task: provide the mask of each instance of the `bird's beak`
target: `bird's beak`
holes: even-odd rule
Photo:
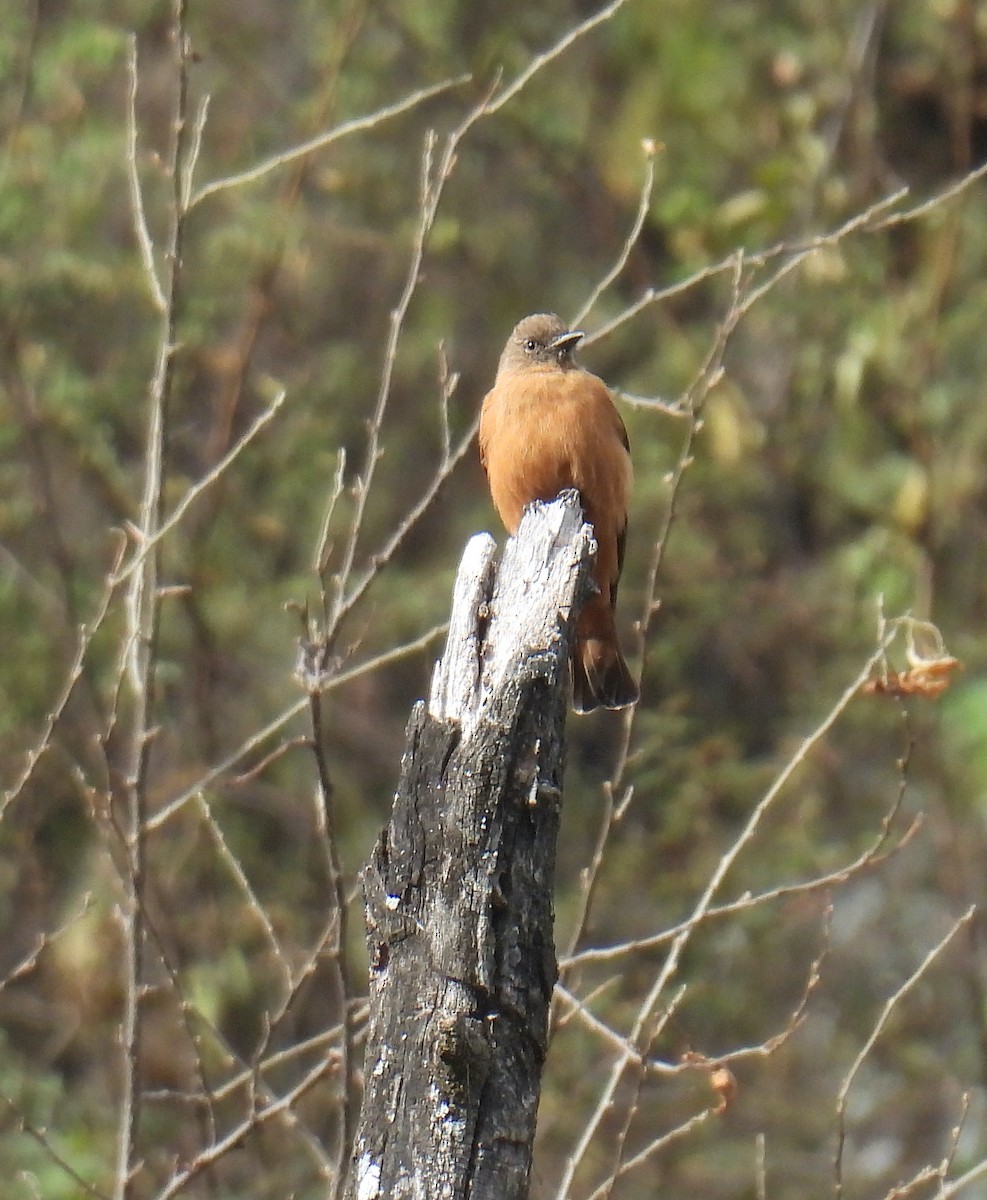
[[[554,338],[550,344],[550,348],[554,351],[569,350],[573,349],[585,336],[584,332],[580,330],[572,330],[563,333]]]

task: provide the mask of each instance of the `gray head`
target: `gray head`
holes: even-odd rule
[[[576,346],[585,334],[579,330],[570,330],[556,314],[535,314],[526,317],[519,322],[511,333],[500,359],[498,375],[534,368],[560,368],[564,370],[575,366],[573,355]]]

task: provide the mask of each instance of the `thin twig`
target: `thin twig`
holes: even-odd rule
[[[21,773],[0,799],[0,820],[7,809],[19,796],[32,778],[39,762],[51,747],[55,729],[62,718],[84,673],[85,662],[93,639],[106,619],[116,590],[108,580],[102,593],[97,610],[91,621],[80,629],[75,652],[60,694],[45,719],[40,736],[35,744],[28,752]],[[116,572],[125,553],[126,543],[122,537],[118,543],[110,573],[110,578]]]
[[[259,1108],[252,1110],[248,1116],[219,1140],[200,1150],[188,1167],[176,1173],[156,1195],[154,1200],[170,1200],[184,1191],[199,1175],[237,1147],[250,1134],[274,1118],[282,1115],[293,1106],[332,1069],[332,1062],[323,1059],[293,1087],[278,1098]]]
[[[349,614],[363,597],[380,571],[391,559],[413,528],[433,503],[446,480],[472,445],[478,428],[479,420],[478,414],[446,460],[438,465],[430,481],[419,498],[408,510],[383,546],[372,555],[365,571],[352,586],[339,608],[333,628]]]
[[[109,1200],[107,1194],[82,1177],[66,1158],[57,1151],[50,1141],[46,1130],[37,1128],[26,1119],[14,1101],[7,1095],[0,1093],[0,1100],[7,1104],[19,1130],[33,1140],[41,1147],[48,1159],[58,1167],[77,1187],[81,1188],[84,1194],[96,1200]]]
[[[646,1071],[643,1065],[638,1062],[629,1064],[632,1077],[630,1088],[630,1095],[625,1105],[625,1110],[616,1135],[612,1140],[612,1164],[608,1176],[602,1184],[601,1200],[609,1200],[625,1165],[625,1153],[630,1132],[640,1107],[641,1095],[646,1077]]]
[[[639,1152],[622,1164],[612,1179],[608,1179],[588,1195],[587,1200],[601,1200],[612,1189],[613,1185],[628,1174],[644,1164],[670,1145],[686,1137],[712,1117],[719,1114],[719,1106],[713,1106],[698,1112],[675,1128],[654,1139]]]
[[[210,97],[206,94],[200,100],[184,160],[180,165],[181,173],[181,210],[186,213],[190,209],[194,175],[202,146],[202,141],[208,113]]]
[[[57,928],[49,932],[42,932],[37,935],[33,947],[12,967],[0,978],[0,991],[34,970],[42,953],[87,914],[91,907],[93,898],[92,893],[87,892],[83,897],[78,909]]]
[[[628,1061],[640,1065],[647,1065],[645,1056],[614,1029],[599,1018],[590,1009],[586,1001],[576,996],[561,983],[556,983],[554,994],[566,1009],[606,1043],[626,1056]]]
[[[892,631],[872,654],[856,677],[818,725],[789,760],[754,809],[737,838],[721,857],[694,909],[690,922],[675,938],[663,965],[641,1005],[628,1040],[636,1046],[660,998],[677,969],[682,954],[696,925],[711,907],[712,899],[744,848],[750,843],[763,819],[796,771],[828,733],[845,711],[880,661],[890,641],[897,633]],[[630,1058],[625,1052],[614,1063],[593,1116],[587,1123],[574,1150],[568,1157],[557,1192],[558,1200],[564,1200],[569,1194],[574,1176],[616,1092]]]
[[[260,926],[280,971],[285,992],[290,992],[292,985],[292,973],[269,915],[259,900],[247,877],[240,861],[230,848],[225,836],[201,792],[196,797],[204,825],[212,840],[219,858],[226,866],[242,895],[246,906]]]
[[[331,1193],[333,1200],[339,1200],[345,1186],[356,1126],[356,1072],[350,984],[347,957],[348,904],[343,873],[338,850],[338,841],[333,800],[333,789],[325,750],[321,690],[313,689],[309,694],[313,752],[317,766],[318,784],[317,797],[317,822],[326,856],[330,889],[334,902],[333,938],[328,957],[335,979],[337,1002],[341,1012],[342,1033],[339,1041],[341,1082],[340,1129],[337,1142]]]
[[[951,1130],[948,1149],[937,1169],[940,1186],[937,1192],[936,1200],[946,1195],[948,1187],[952,1186],[947,1183],[949,1173],[952,1169],[959,1146],[960,1140],[968,1115],[970,1103],[970,1093],[966,1092],[961,1096],[960,1111],[957,1121]],[[981,1169],[987,1167],[987,1159],[976,1168]],[[956,1183],[963,1183],[959,1179]]]
[[[316,574],[321,577],[328,565],[331,549],[331,526],[336,504],[344,488],[346,458],[345,447],[340,447],[337,457],[337,465],[326,506],[326,510],[314,557],[313,568]]]
[[[114,1186],[115,1200],[129,1200],[134,1194],[141,1106],[142,997],[145,984],[145,914],[144,910],[146,813],[155,702],[160,599],[158,588],[160,547],[154,547],[130,578],[126,596],[127,630],[122,657],[134,696],[125,784],[127,820],[124,842],[128,863],[127,894],[119,913],[124,949],[124,1007],[120,1033],[121,1084],[116,1171]],[[170,32],[175,68],[175,94],[172,115],[173,134],[168,163],[172,192],[165,260],[169,268],[160,328],[157,359],[150,389],[140,520],[141,540],[153,538],[163,520],[166,437],[172,397],[175,346],[185,220],[182,198],[182,169],[186,150],[189,48],[186,31],[186,0],[173,0]]]
[[[281,167],[354,134],[373,129],[393,117],[401,115],[435,96],[469,82],[471,75],[465,74],[418,90],[396,102],[367,115],[353,119],[268,158],[251,168],[219,179],[204,185],[192,194],[188,207],[192,209],[209,197],[226,190],[256,181]]]
[[[756,1196],[756,1200],[767,1200],[766,1138],[763,1132],[759,1132],[755,1139],[755,1156],[754,1169]]]
[[[779,279],[816,252],[836,246],[851,235],[879,233],[891,228],[918,220],[964,193],[987,176],[987,164],[983,164],[914,206],[897,212],[887,211],[897,207],[909,194],[908,187],[902,187],[876,201],[831,230],[800,240],[779,242],[758,251],[745,252],[744,258],[748,268],[759,269],[780,257],[791,260],[782,265]],[[723,258],[700,268],[684,278],[661,288],[647,288],[635,302],[586,337],[583,344],[588,346],[604,338],[654,304],[661,303],[691,290],[703,282],[730,272],[736,259],[736,251]],[[759,290],[755,299],[760,299],[763,292]]]
[[[444,343],[440,342],[437,349],[441,440],[442,450],[442,462],[448,463],[452,457],[449,412],[449,404],[458,385],[460,376],[458,372],[450,371],[449,364]]]
[[[137,546],[130,560],[111,575],[110,584],[115,586],[131,577],[147,557],[180,522],[191,507],[229,468],[245,449],[271,422],[284,404],[287,394],[282,389],[269,406],[262,411],[229,451],[200,479],[188,488],[185,494],[168,516],[162,520],[150,536],[141,535]]]
[[[656,144],[647,138],[642,144],[645,157],[645,173],[640,195],[637,213],[619,254],[611,269],[601,278],[577,313],[573,318],[572,325],[577,327],[583,323],[602,295],[616,279],[627,264],[631,253],[639,238],[649,211],[655,175]]]
[[[971,1185],[987,1177],[987,1156],[964,1174],[944,1185],[935,1193],[935,1200],[951,1200]]]
[[[935,960],[947,947],[959,931],[971,921],[977,909],[972,906],[956,920],[947,932],[928,952],[913,972],[886,1001],[870,1034],[860,1049],[844,1079],[837,1098],[836,1112],[837,1126],[837,1143],[834,1161],[834,1190],[837,1200],[842,1200],[844,1185],[843,1170],[846,1135],[846,1111],[849,1092],[861,1067],[873,1048],[891,1016],[906,995],[925,975]],[[946,1195],[946,1191],[940,1191],[939,1195]]]
[[[455,165],[458,145],[468,131],[487,111],[489,96],[484,96],[458,127],[448,135],[436,160],[436,135],[430,130],[422,152],[419,209],[419,219],[400,297],[396,306],[391,312],[375,406],[369,422],[364,461],[354,486],[354,508],[339,567],[333,582],[333,599],[326,625],[326,638],[331,641],[342,619],[365,589],[365,583],[353,599],[347,595],[374,475],[380,456],[380,435],[389,400],[399,344],[408,310],[420,282],[423,260],[445,186]]]
[[[923,824],[921,816],[915,817],[893,846],[882,852],[888,841],[892,824],[900,808],[902,798],[900,793],[889,812],[885,815],[879,832],[872,843],[853,861],[833,871],[798,883],[781,885],[755,894],[746,893],[735,900],[710,907],[698,920],[703,923],[781,900],[830,890],[847,882],[864,871],[881,865],[911,842]],[[629,954],[646,952],[666,944],[691,927],[695,928],[696,920],[690,918],[653,935],[610,946],[584,949],[569,959],[560,960],[560,969],[614,961]]]
[[[987,177],[987,161],[928,198],[908,209],[892,214],[870,226],[867,232],[877,232],[917,220],[968,190],[972,185]]]
[[[819,250],[830,248],[854,233],[873,233],[885,227],[878,219],[908,196],[908,189],[903,187],[876,201],[866,209],[855,214],[830,231],[800,240],[778,242],[759,251],[745,251],[743,257],[746,267],[757,270],[780,258],[796,258],[800,262]],[[650,306],[676,297],[715,277],[734,272],[738,253],[734,251],[722,259],[699,269],[683,279],[659,289],[647,288],[640,298],[586,338],[584,344],[588,345],[602,339]],[[947,193],[951,194],[975,181],[972,173]],[[914,218],[910,215],[902,218],[908,220]]]
[[[636,628],[639,661],[643,670],[649,629],[657,608],[657,581],[677,507],[677,502],[685,475],[692,462],[692,448],[701,426],[705,398],[718,381],[726,345],[737,323],[743,259],[738,253],[733,260],[733,285],[730,305],[718,328],[709,351],[695,379],[683,396],[683,409],[691,414],[683,436],[669,490],[669,496],[656,533],[644,590],[644,600]],[[628,764],[639,705],[625,710],[614,770],[604,788],[605,802],[590,866],[584,874],[577,917],[570,938],[566,959],[573,957],[587,929],[605,852],[618,817],[618,808],[614,803],[612,794],[621,787]],[[626,808],[624,804],[619,810],[621,815]]]
[[[188,1001],[180,979],[178,969],[172,961],[165,939],[161,935],[154,920],[145,913],[145,927],[157,950],[159,959],[177,1000],[180,1018],[194,1057],[194,1069],[200,1097],[200,1112],[203,1108],[206,1114],[207,1134],[210,1142],[215,1141],[217,1134],[216,1098],[209,1081],[200,1038],[195,1027],[200,1021],[202,1014]],[[146,1091],[141,1099],[147,1100]]]
[[[611,19],[623,6],[626,0],[612,0],[612,2],[576,26],[568,32],[546,51],[536,56],[518,76],[486,106],[485,112],[490,115],[497,112],[520,92],[540,70],[563,54],[573,43],[598,26]]]
[[[757,1044],[739,1047],[711,1058],[696,1054],[686,1054],[678,1062],[666,1062],[656,1059],[641,1049],[638,1043],[624,1036],[594,1014],[589,1007],[589,999],[578,998],[561,984],[556,984],[556,994],[563,1005],[587,1027],[611,1047],[624,1056],[629,1064],[642,1069],[648,1074],[669,1077],[695,1070],[734,1064],[752,1058],[765,1058],[776,1052],[795,1032],[801,1025],[810,999],[821,981],[821,966],[829,947],[829,925],[832,913],[832,905],[828,904],[824,915],[822,949],[809,966],[801,997],[790,1013],[783,1028]]]
[[[138,142],[136,108],[138,88],[137,36],[131,33],[128,37],[128,75],[129,81],[127,115],[127,171],[133,221],[144,272],[155,308],[163,314],[166,307],[166,301],[155,262],[153,244],[147,223],[138,164]]]
[[[307,711],[309,703],[305,696],[285,709],[197,779],[191,786],[164,804],[146,823],[147,832],[156,831],[217,780],[278,733],[294,719]],[[447,622],[433,627],[420,636],[334,675],[325,684],[326,691],[337,689],[356,679],[424,650],[447,632]]]

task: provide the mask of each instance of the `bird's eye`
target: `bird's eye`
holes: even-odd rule
[[[537,347],[537,342],[533,339],[530,338],[525,341],[524,346],[525,350],[530,353],[535,351]]]

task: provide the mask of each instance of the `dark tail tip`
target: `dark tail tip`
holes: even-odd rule
[[[600,707],[617,710],[637,703],[640,697],[639,689],[630,672],[616,643],[597,638],[588,638],[578,642],[574,648],[571,665],[574,710],[579,713],[588,713]]]

